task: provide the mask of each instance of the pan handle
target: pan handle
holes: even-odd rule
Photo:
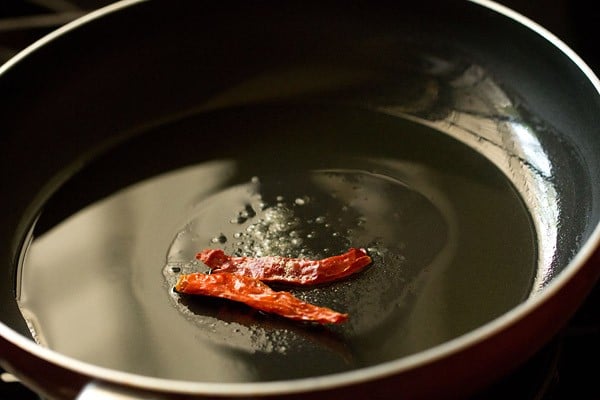
[[[76,400],[151,400],[159,400],[162,398],[155,394],[134,390],[130,388],[105,383],[103,382],[93,381],[85,385],[83,389],[76,398]]]

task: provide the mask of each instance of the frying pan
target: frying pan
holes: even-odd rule
[[[2,284],[1,365],[46,398],[333,398],[462,398],[504,375],[532,355],[565,324],[598,280],[600,108],[599,80],[570,49],[538,25],[491,1],[421,2],[409,5],[396,2],[190,2],[122,1],[85,17],[40,40],[0,69],[3,186],[2,261],[6,268]],[[193,260],[194,252],[208,246],[250,256],[276,252],[280,255],[322,257],[340,252],[349,246],[367,247],[374,264],[359,274],[334,284],[307,288],[283,288],[306,300],[349,312],[350,323],[338,326],[301,325],[220,300],[179,296],[171,290],[176,274],[206,268]]]

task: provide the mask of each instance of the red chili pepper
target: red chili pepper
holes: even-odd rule
[[[262,311],[277,314],[293,320],[310,321],[325,324],[338,324],[347,320],[348,315],[326,308],[307,303],[293,296],[290,292],[280,291],[275,291],[259,280],[251,277],[224,272],[214,274],[194,273],[180,276],[174,290],[180,293],[211,296],[223,298],[243,303]]]
[[[254,258],[229,256],[219,249],[206,249],[196,255],[197,259],[202,261],[216,273],[227,272],[252,277],[267,282],[283,282],[304,285],[323,283],[341,279],[361,270],[372,262],[365,249],[351,248],[348,252],[338,255],[319,260],[313,260],[298,258],[291,258],[272,256]]]

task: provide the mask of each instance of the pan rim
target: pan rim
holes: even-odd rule
[[[333,389],[351,384],[359,384],[391,376],[432,363],[455,354],[497,335],[518,323],[561,291],[578,273],[597,250],[600,245],[600,224],[597,224],[589,237],[563,271],[540,291],[497,318],[460,336],[430,348],[402,358],[355,370],[316,377],[266,382],[229,383],[198,382],[150,377],[102,367],[75,359],[40,345],[0,322],[0,335],[7,341],[40,359],[100,381],[141,389],[182,394],[224,395],[236,397],[246,396],[250,393],[256,395],[287,394]],[[542,26],[513,10],[491,0],[467,0],[467,1],[492,10],[526,27],[552,44],[571,60],[600,94],[600,81],[589,66],[569,47],[561,40]],[[40,39],[20,52],[0,67],[0,76],[42,46],[80,26],[108,14],[148,0],[121,0],[81,17],[61,27]],[[600,272],[595,274],[596,279],[600,276]]]
[[[354,385],[385,378],[430,364],[442,359],[449,357],[499,334],[516,324],[542,305],[551,297],[557,294],[573,277],[595,251],[594,243],[600,242],[600,228],[596,228],[588,241],[569,265],[540,292],[497,318],[475,329],[455,338],[425,350],[394,360],[367,367],[345,372],[306,378],[275,381],[255,382],[201,382],[151,377],[112,369],[81,361],[40,345],[0,322],[0,336],[27,352],[43,360],[71,371],[88,376],[91,382],[95,380],[145,390],[183,394],[223,395],[244,397],[251,393],[255,395],[291,394],[339,388],[350,384]]]

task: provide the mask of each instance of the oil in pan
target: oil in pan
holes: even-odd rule
[[[98,365],[148,376],[212,382],[270,381],[321,375],[356,369],[405,356],[454,338],[504,313],[529,296],[538,270],[535,228],[523,200],[505,174],[475,150],[433,128],[391,115],[362,108],[298,104],[250,106],[194,115],[132,137],[95,158],[53,195],[38,217],[20,274],[19,304],[37,341],[66,355]],[[178,274],[206,270],[193,256],[204,248],[222,248],[228,253],[249,256],[274,255],[294,257],[321,258],[344,252],[350,247],[366,248],[374,261],[366,270],[339,282],[308,288],[286,288],[302,299],[349,313],[349,322],[335,327],[293,322],[234,303],[216,299],[180,297],[171,290]]]

